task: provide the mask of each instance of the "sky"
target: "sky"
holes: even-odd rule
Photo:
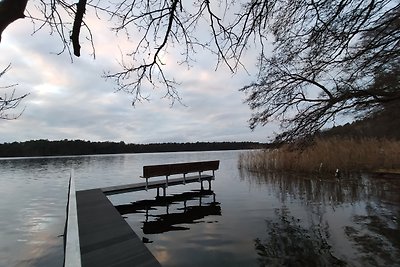
[[[68,139],[73,140],[77,139],[95,141],[122,141],[129,143],[188,142],[250,141],[268,142],[279,128],[275,126],[258,127],[254,132],[249,129],[248,122],[252,112],[244,101],[246,95],[238,89],[256,80],[256,52],[249,50],[243,59],[247,70],[241,69],[234,76],[226,67],[222,66],[215,70],[216,58],[204,51],[198,51],[190,68],[177,64],[173,53],[165,55],[166,71],[179,82],[178,90],[183,104],[176,103],[171,107],[170,100],[163,98],[166,88],[147,88],[144,93],[151,100],[131,105],[133,96],[123,92],[116,92],[116,85],[113,81],[104,79],[102,75],[107,71],[118,71],[121,52],[125,47],[131,45],[110,31],[109,24],[96,20],[90,21],[94,37],[96,56],[95,60],[91,55],[91,49],[87,41],[82,44],[81,57],[71,59],[67,52],[57,56],[62,47],[60,40],[46,29],[33,34],[33,23],[28,19],[21,19],[10,25],[3,33],[0,45],[0,69],[5,69],[11,62],[11,69],[0,78],[0,87],[17,83],[16,95],[30,93],[15,112],[24,109],[22,116],[15,120],[0,120],[0,143],[40,139],[57,140]],[[0,90],[1,95],[7,92],[4,88]]]

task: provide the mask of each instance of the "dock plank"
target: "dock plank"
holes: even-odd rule
[[[156,259],[131,228],[100,189],[91,189],[91,190],[76,191],[79,232],[82,266],[87,267],[115,266],[116,267],[134,266],[143,267],[161,266]]]

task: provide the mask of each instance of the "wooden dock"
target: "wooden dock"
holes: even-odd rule
[[[69,194],[68,194],[67,215],[64,244],[65,255],[64,262],[65,267],[129,267],[133,266],[142,267],[160,267],[160,264],[106,196],[110,195],[151,189],[156,188],[159,197],[159,189],[162,188],[165,197],[167,187],[189,183],[200,182],[203,190],[203,181],[208,181],[210,191],[211,187],[211,180],[214,180],[214,172],[219,166],[219,161],[199,162],[143,166],[145,183],[140,183],[77,191],[75,189],[73,176],[71,171]],[[148,178],[165,175],[165,180],[148,181]],[[180,173],[184,175],[180,178],[170,178],[168,177]],[[212,171],[213,175],[205,175],[201,173],[208,170]],[[186,176],[186,173],[199,172],[194,176]]]
[[[71,205],[68,206],[68,221],[76,221],[75,225],[72,223],[68,224],[66,234],[66,251],[75,251],[66,255],[65,262],[65,266],[102,267],[114,266],[122,267],[141,266],[146,267],[161,266],[160,264],[106,196],[123,193],[146,190],[146,183],[137,183],[133,184],[122,185],[79,191],[75,191],[74,185],[70,189],[69,197]],[[163,188],[165,193],[165,188],[168,186],[180,185],[190,183],[201,182],[201,188],[203,188],[202,181],[209,181],[209,188],[214,176],[210,175],[198,175],[182,178],[174,178],[167,180],[148,181],[147,189],[156,189]],[[71,177],[72,186],[74,183]],[[77,264],[78,261],[81,265]]]
[[[71,173],[68,200],[66,225],[64,235],[64,267],[130,267],[134,266],[141,267],[161,267],[160,264],[106,196],[100,189],[95,189],[75,191],[74,180]]]
[[[82,267],[91,266],[95,267],[106,266],[154,266],[161,267],[159,263],[120,214],[101,190],[97,189],[90,189],[92,190],[78,191],[76,193],[78,222],[79,228],[79,236]]]

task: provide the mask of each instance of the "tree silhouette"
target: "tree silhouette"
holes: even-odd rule
[[[12,84],[14,85],[0,86],[0,90],[5,90],[6,92],[4,94],[0,95],[0,119],[15,119],[19,117],[22,113],[22,111],[21,111],[16,114],[10,114],[10,110],[14,110],[18,107],[22,100],[28,96],[28,94],[24,94],[19,96],[16,95],[15,88],[16,84]],[[8,65],[4,70],[0,72],[0,77],[2,76],[10,69],[11,65]]]
[[[198,49],[206,50],[217,56],[217,66],[224,63],[233,73],[243,66],[241,60],[246,50],[255,48],[259,54],[258,66],[259,70],[258,80],[242,89],[247,95],[246,101],[254,112],[250,120],[250,128],[279,120],[283,133],[277,136],[276,141],[291,141],[314,133],[342,114],[362,115],[384,103],[400,101],[398,84],[375,86],[378,80],[386,81],[385,77],[399,78],[400,16],[400,3],[396,0],[295,0],[291,1],[265,0],[219,1],[144,0],[93,1],[41,0],[2,0],[0,4],[0,32],[16,19],[23,17],[22,9],[37,26],[37,30],[46,26],[59,35],[63,45],[63,49],[72,55],[71,45],[76,56],[80,55],[80,36],[84,27],[86,37],[92,44],[94,50],[93,35],[84,17],[88,13],[106,19],[113,25],[112,29],[118,33],[126,33],[128,38],[134,36],[135,43],[121,62],[121,70],[104,76],[116,81],[117,89],[133,94],[133,102],[147,98],[141,93],[144,84],[156,87],[161,83],[166,87],[166,96],[172,100],[180,100],[176,89],[178,82],[166,73],[162,55],[176,48],[180,49],[180,62],[189,64]],[[203,35],[200,29],[204,25],[208,26],[209,36]],[[35,6],[41,15],[34,12]]]
[[[272,56],[261,55],[259,64],[260,74],[258,81],[242,89],[248,93],[247,102],[254,111],[251,121],[252,129],[259,124],[265,124],[273,120],[279,120],[286,131],[276,137],[278,141],[287,141],[314,133],[341,114],[351,113],[361,115],[385,102],[399,101],[400,97],[398,82],[389,84],[385,82],[375,87],[377,81],[391,77],[399,81],[400,29],[400,6],[398,1],[365,1],[361,0],[349,1],[320,1],[292,1],[282,4],[277,4],[269,10],[267,22],[269,31],[273,33],[275,40]]]

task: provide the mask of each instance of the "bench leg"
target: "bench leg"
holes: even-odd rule
[[[211,179],[209,179],[208,182],[209,185],[208,190],[211,190]]]
[[[159,187],[157,187],[157,199],[159,196]]]

